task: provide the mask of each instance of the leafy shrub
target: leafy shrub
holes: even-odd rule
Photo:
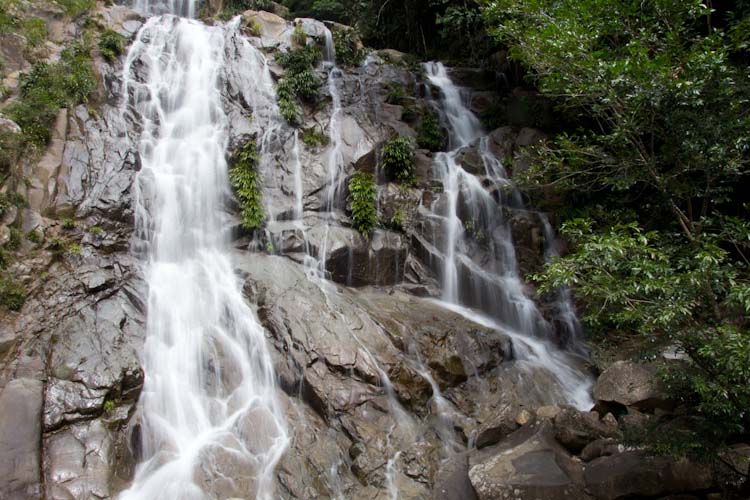
[[[230,181],[239,201],[241,212],[242,226],[249,230],[256,230],[261,228],[265,218],[262,202],[262,192],[260,175],[257,170],[258,156],[255,140],[251,140],[246,143],[235,156],[234,161],[229,173]]]
[[[398,230],[402,230],[404,226],[406,219],[406,215],[403,209],[397,209],[391,217],[390,224],[392,228]]]
[[[38,18],[24,19],[21,24],[22,26],[22,32],[28,44],[32,47],[38,47],[46,40],[48,33],[46,22],[42,19]]]
[[[292,50],[278,56],[277,60],[285,70],[285,76],[279,82],[277,86],[277,96],[280,112],[287,122],[292,125],[301,124],[303,113],[297,99],[304,99],[312,101],[317,99],[321,82],[313,70],[321,58],[319,47],[306,45]]]
[[[365,51],[360,48],[359,36],[354,29],[349,28],[335,29],[332,34],[336,56],[336,61],[338,65],[345,66],[359,66],[362,62],[365,56]]]
[[[285,69],[288,74],[296,74],[315,67],[321,59],[320,51],[318,47],[312,45],[292,49],[278,56],[277,60],[281,66]]]
[[[421,122],[417,130],[417,142],[420,147],[434,152],[444,150],[448,142],[448,135],[446,131],[440,124],[437,114],[431,111],[429,111],[422,116]]]
[[[301,47],[307,45],[307,35],[301,25],[296,25],[293,31],[292,38],[293,43]]]
[[[314,127],[303,130],[302,140],[307,146],[311,147],[326,146],[329,142],[329,138],[321,131],[317,127]]]
[[[389,90],[386,96],[385,101],[389,104],[398,105],[402,105],[407,96],[407,94],[402,83],[400,82],[391,82],[389,85]]]
[[[89,232],[93,235],[98,236],[102,234],[103,233],[103,229],[99,226],[92,226],[89,230]]]
[[[108,62],[112,63],[123,53],[126,40],[122,35],[110,29],[107,29],[101,33],[99,40],[99,48],[102,55]]]
[[[349,197],[352,209],[352,218],[354,226],[360,233],[367,237],[371,234],[377,223],[376,194],[376,189],[373,175],[359,171],[354,173],[349,182]]]
[[[411,183],[414,179],[414,172],[415,148],[414,143],[409,137],[399,137],[387,140],[383,147],[383,166],[390,177],[404,183]]]
[[[21,284],[9,277],[4,276],[0,276],[0,304],[10,310],[17,311],[21,309],[27,297],[27,293]]]
[[[90,52],[86,44],[78,44],[62,51],[60,59],[57,63],[39,62],[33,65],[29,73],[22,75],[19,84],[19,99],[6,108],[7,115],[21,127],[23,134],[23,139],[27,146],[38,147],[44,146],[50,138],[50,129],[60,108],[68,106],[72,107],[87,100],[96,87],[97,83],[91,64]]]
[[[22,207],[26,205],[26,201],[23,196],[15,192],[7,192],[5,193],[0,193],[0,218],[2,218],[7,211],[12,207]]]

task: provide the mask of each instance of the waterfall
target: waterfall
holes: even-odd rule
[[[237,21],[215,28],[175,16],[152,17],[142,28],[127,57],[124,72],[128,108],[142,120],[139,147],[142,164],[136,183],[136,234],[146,249],[144,273],[148,288],[147,336],[142,355],[145,379],[136,419],[141,425],[143,462],[138,465],[133,483],[121,499],[208,499],[209,493],[266,499],[273,498],[274,468],[289,443],[283,413],[278,400],[272,361],[264,339],[264,332],[244,298],[230,258],[229,237],[222,214],[230,195],[225,156],[228,143],[228,122],[219,91],[226,72],[228,54],[255,49],[239,40]]]
[[[461,89],[452,82],[443,63],[433,62],[424,65],[429,82],[441,92],[436,107],[449,133],[450,152],[436,154],[433,166],[435,177],[443,184],[443,194],[433,203],[430,214],[442,230],[443,239],[439,241],[438,273],[441,278],[443,305],[478,322],[506,332],[514,341],[515,354],[535,369],[542,368],[550,371],[557,381],[557,388],[549,388],[551,398],[587,409],[592,405],[588,390],[591,383],[588,376],[573,367],[576,363],[572,356],[553,345],[554,328],[543,316],[534,302],[525,294],[525,286],[519,272],[510,226],[504,214],[505,207],[523,209],[520,194],[512,186],[501,163],[490,151],[487,138],[478,119],[468,108]],[[483,177],[465,171],[459,160],[462,149],[470,145],[477,148],[484,167]],[[568,295],[563,295],[558,310],[565,316],[562,321],[572,324],[574,316]],[[582,354],[577,337],[570,336],[571,353]],[[494,188],[494,194],[487,189],[487,180]],[[476,308],[485,314],[478,314],[467,307]]]

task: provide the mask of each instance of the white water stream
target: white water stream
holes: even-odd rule
[[[557,387],[548,387],[550,399],[560,403],[570,403],[582,409],[589,409],[592,403],[589,393],[591,378],[579,369],[580,361],[553,344],[554,328],[543,316],[534,302],[526,295],[524,282],[520,277],[509,224],[504,215],[504,205],[523,209],[520,196],[511,184],[501,163],[491,152],[480,122],[467,106],[461,89],[454,84],[441,63],[433,62],[424,65],[430,83],[441,91],[437,108],[449,133],[450,152],[437,154],[434,163],[434,173],[443,186],[443,199],[432,206],[432,216],[439,221],[443,236],[438,270],[442,280],[443,305],[479,323],[503,332],[513,340],[515,355],[529,367],[547,370],[552,375]],[[484,179],[466,171],[458,161],[461,149],[473,143],[477,146],[484,168]],[[563,324],[569,329],[575,329],[575,317],[567,291],[561,291],[558,308]],[[576,354],[584,353],[577,335],[567,334],[566,347]],[[548,242],[554,241],[554,235],[546,219],[542,218]],[[494,199],[482,180],[493,182],[499,199]],[[481,252],[476,251],[478,240],[487,248]],[[548,258],[556,250],[549,242]],[[465,306],[478,308],[482,313],[473,311]]]
[[[209,498],[208,492],[224,492],[229,496],[251,496],[261,499],[273,499],[274,468],[286,448],[288,440],[283,413],[278,400],[272,362],[265,343],[264,332],[244,298],[228,252],[228,235],[224,229],[222,212],[229,196],[226,157],[228,126],[220,92],[228,54],[239,50],[256,51],[239,38],[237,21],[213,28],[184,18],[165,16],[151,18],[139,33],[127,57],[124,74],[129,106],[142,120],[139,150],[143,164],[136,181],[136,231],[148,248],[144,272],[148,288],[147,336],[143,353],[145,380],[138,410],[142,429],[143,462],[138,466],[132,486],[120,496],[124,500],[174,499],[187,500]],[[247,53],[242,64],[261,61],[261,54]],[[261,89],[247,89],[254,94]]]

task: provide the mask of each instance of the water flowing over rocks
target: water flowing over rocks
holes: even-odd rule
[[[323,83],[321,104],[307,107],[298,131],[288,126],[279,114],[274,86],[284,72],[274,57],[291,47],[295,24],[307,34],[310,43],[324,44],[333,28],[313,19],[287,21],[277,14],[254,11],[212,27],[170,16],[148,20],[124,6],[99,7],[102,23],[128,38],[132,51],[111,64],[96,58],[102,97],[95,105],[60,111],[49,146],[38,162],[24,166],[31,182],[21,188],[30,206],[5,215],[1,228],[18,223],[23,231],[65,236],[79,242],[80,251],[61,255],[46,247],[15,265],[31,295],[21,311],[0,316],[0,499],[182,498],[559,499],[610,499],[708,491],[714,478],[695,464],[648,458],[621,443],[628,422],[668,407],[647,366],[615,364],[601,376],[590,397],[591,377],[579,352],[563,342],[558,307],[541,307],[523,276],[539,270],[551,247],[545,217],[527,206],[512,184],[512,174],[529,167],[528,147],[545,139],[542,131],[507,127],[483,132],[468,103],[491,99],[492,79],[482,70],[449,71],[440,64],[426,67],[424,75],[410,71],[397,51],[373,51],[358,68],[337,68],[334,57],[314,70]],[[414,184],[391,183],[382,172],[382,146],[390,137],[418,135],[403,112],[436,109],[451,135],[451,152],[417,151]],[[266,224],[252,234],[240,229],[226,174],[229,153],[249,140],[257,141]],[[375,175],[380,226],[367,238],[352,228],[347,179],[357,170]],[[185,84],[182,110],[196,113],[194,122],[163,106],[151,88],[156,79],[171,91]],[[208,153],[191,171],[185,138],[203,125]],[[192,80],[186,83],[159,62],[183,49]],[[328,144],[306,144],[299,138],[305,130],[320,130]],[[395,82],[408,91],[397,105],[387,97]],[[64,228],[57,214],[75,216],[75,228]],[[251,19],[259,25],[259,37],[247,32]],[[0,126],[12,132],[14,124],[2,118]]]

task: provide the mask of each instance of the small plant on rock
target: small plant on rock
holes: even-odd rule
[[[387,140],[383,147],[383,166],[390,177],[394,178],[403,183],[412,183],[414,180],[415,158],[415,148],[413,140],[407,137],[400,137]]]
[[[329,142],[329,138],[322,132],[316,127],[312,127],[303,131],[302,140],[307,146],[312,147],[326,146]]]
[[[354,226],[361,234],[368,238],[377,224],[376,189],[374,179],[372,175],[358,170],[351,178],[349,182],[349,197],[352,209],[352,218]]]
[[[23,286],[12,278],[5,276],[0,276],[0,304],[10,310],[17,311],[21,309],[27,297],[27,293]]]
[[[301,47],[307,45],[307,35],[301,25],[296,25],[293,31],[292,38],[293,43]]]

